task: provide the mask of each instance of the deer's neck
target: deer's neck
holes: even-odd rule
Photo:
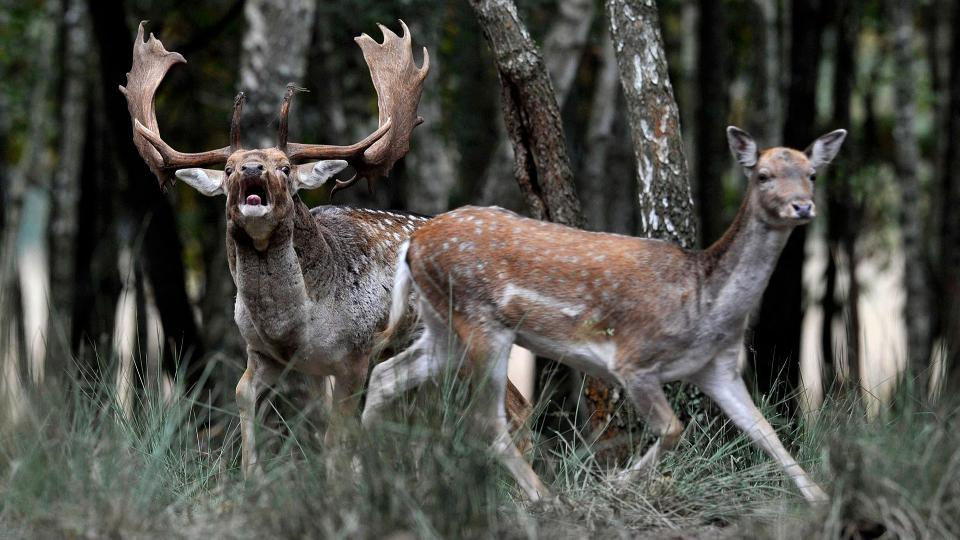
[[[235,260],[233,265],[239,300],[242,301],[255,325],[271,334],[283,334],[302,324],[307,316],[310,301],[322,293],[326,284],[323,277],[329,274],[331,263],[330,249],[306,206],[298,198],[294,198],[293,217],[281,223],[274,232],[266,249],[262,251],[256,250],[249,238],[233,237]]]
[[[704,289],[702,296],[710,302],[710,311],[721,314],[726,318],[737,319],[745,318],[760,300],[792,229],[772,228],[763,222],[752,208],[748,192],[734,221],[722,237],[703,252]]]

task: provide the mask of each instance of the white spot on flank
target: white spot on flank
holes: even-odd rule
[[[568,302],[545,295],[537,291],[516,286],[512,284],[507,284],[504,289],[503,295],[499,303],[501,308],[507,306],[513,298],[520,298],[538,304],[547,308],[556,310],[569,317],[575,317],[585,310],[585,305]]]

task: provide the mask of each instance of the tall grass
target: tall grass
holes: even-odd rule
[[[688,426],[679,450],[665,457],[651,478],[624,486],[612,482],[613,472],[602,468],[589,441],[538,442],[532,453],[535,467],[562,498],[558,505],[530,506],[475,436],[463,414],[471,408],[470,396],[453,376],[398,401],[393,416],[375,430],[361,430],[352,419],[336,419],[337,443],[326,445],[306,414],[284,418],[285,432],[263,462],[263,474],[246,482],[240,477],[236,420],[228,407],[211,422],[226,428],[221,432],[194,417],[199,404],[187,397],[168,403],[158,391],[147,391],[131,419],[123,416],[113,384],[101,380],[85,386],[74,380],[58,398],[35,391],[30,397],[40,408],[20,425],[0,425],[0,538],[66,537],[71,538],[210,538],[317,537],[322,538],[639,537],[855,537],[859,534],[938,538],[960,536],[960,428],[956,406],[923,411],[904,398],[870,422],[850,403],[830,402],[815,420],[782,434],[833,498],[830,505],[808,508],[776,465],[718,417]],[[270,423],[261,430],[261,440],[270,436]]]

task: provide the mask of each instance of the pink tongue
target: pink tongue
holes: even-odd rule
[[[261,200],[259,196],[254,194],[250,195],[249,194],[247,198],[246,199],[246,204],[249,205],[259,205],[261,204]]]

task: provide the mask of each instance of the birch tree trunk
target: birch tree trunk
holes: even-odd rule
[[[505,122],[514,152],[514,175],[521,188],[527,205],[534,217],[576,227],[582,226],[583,221],[580,211],[580,204],[575,191],[570,163],[566,150],[559,109],[553,86],[540,53],[519,16],[512,0],[470,0],[471,4],[494,54],[501,83],[501,96]]]
[[[590,0],[560,0],[558,7],[558,13],[544,41],[543,52],[544,63],[553,83],[558,109],[562,109],[569,93],[587,41],[594,14],[594,3]],[[481,191],[481,204],[493,204],[506,205],[514,191],[510,179],[512,153],[504,125],[500,125],[498,129],[501,134],[499,141],[484,175]]]
[[[915,128],[916,118],[914,31],[913,26],[914,12],[910,0],[888,0],[887,7],[892,19],[892,37],[894,62],[898,67],[894,76],[895,123],[893,132],[895,143],[894,159],[901,195],[899,215],[903,254],[907,266],[904,270],[904,284],[906,295],[903,314],[907,332],[907,349],[908,369],[920,396],[925,398],[929,373],[929,363],[931,339],[929,277],[926,272],[928,256],[924,244],[924,221],[920,209],[921,188],[917,168],[921,157]]]
[[[641,214],[641,232],[643,236],[667,240],[685,247],[692,247],[696,242],[696,226],[678,112],[668,74],[656,4],[639,0],[607,0],[606,8],[629,116],[636,164]]]
[[[246,92],[248,99],[244,112],[243,133],[245,145],[252,147],[273,147],[276,143],[276,121],[287,82],[293,82],[302,85],[306,67],[307,54],[315,20],[316,0],[247,0],[244,9],[245,23],[240,64],[240,90]]]

